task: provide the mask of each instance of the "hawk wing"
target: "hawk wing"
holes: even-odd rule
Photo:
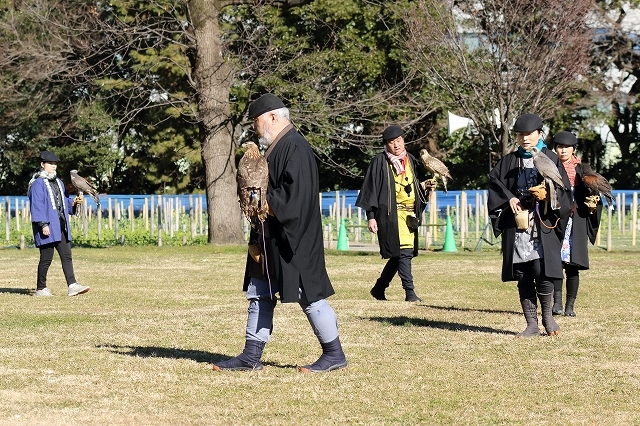
[[[236,179],[237,183],[237,190],[240,206],[243,214],[249,221],[255,230],[259,222],[264,222],[267,216],[267,208],[266,197],[268,182],[268,164],[266,160],[259,150],[257,145],[251,141],[246,144],[248,148],[238,164]]]
[[[72,185],[76,188],[79,194],[89,194],[99,207],[100,201],[99,195],[96,189],[84,178],[77,174],[77,170],[70,170],[71,181]]]
[[[443,162],[436,158],[430,155],[426,149],[421,149],[420,153],[420,157],[423,165],[435,178],[440,177],[442,180],[445,193],[447,193],[447,178],[452,179],[447,166]]]
[[[533,146],[530,150],[532,154],[534,165],[538,172],[544,179],[547,184],[549,192],[549,197],[551,208],[555,210],[560,208],[560,204],[555,184],[565,189],[565,186],[557,166],[553,161],[537,148]]]
[[[546,179],[550,179],[554,183],[558,185],[563,188],[565,188],[565,185],[563,181],[557,166],[553,161],[537,148],[533,147],[531,149],[534,165],[540,174]]]

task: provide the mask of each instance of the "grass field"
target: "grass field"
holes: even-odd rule
[[[406,303],[397,277],[387,292],[388,302],[375,301],[367,294],[384,264],[377,253],[328,252],[325,259],[337,294],[329,299],[338,316],[342,342],[350,364],[345,370],[318,375],[297,373],[295,366],[315,361],[321,350],[298,304],[277,305],[273,336],[263,355],[265,369],[259,372],[213,372],[211,362],[236,355],[242,350],[247,303],[241,290],[245,253],[243,248],[195,247],[122,247],[73,250],[78,281],[93,288],[85,295],[68,298],[59,261],[56,257],[49,273],[49,286],[56,298],[33,298],[38,250],[0,250],[0,425],[524,425],[640,425],[640,312],[638,301],[640,258],[638,251],[614,252],[592,249],[592,269],[582,273],[576,318],[557,318],[563,332],[559,337],[513,338],[524,326],[515,284],[499,281],[501,259],[498,252],[424,253],[413,261],[416,290],[424,303]]]

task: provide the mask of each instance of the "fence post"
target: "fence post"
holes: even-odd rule
[[[612,251],[612,210],[609,205],[607,208],[608,214],[608,226],[607,245],[607,250],[608,252]]]
[[[632,246],[636,246],[637,221],[638,205],[638,196],[637,192],[633,192],[632,205],[632,221],[631,225],[632,239]]]
[[[15,200],[15,213],[16,225],[16,229],[19,233],[20,231],[21,225],[20,216],[19,201],[17,197]]]
[[[102,241],[102,205],[98,205],[97,208],[96,214],[97,220],[97,233],[98,241]]]
[[[116,241],[118,240],[119,236],[119,218],[120,214],[119,210],[120,208],[120,204],[117,200],[115,203],[114,222],[114,236]]]
[[[10,208],[10,201],[9,197],[6,197],[5,202],[5,223],[6,241],[8,242],[10,239],[10,221],[11,217]]]
[[[108,198],[108,226],[110,230],[113,229],[113,225],[112,220],[113,216],[112,211],[112,207],[111,198]]]

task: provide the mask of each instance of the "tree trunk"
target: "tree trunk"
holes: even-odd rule
[[[235,174],[235,144],[232,138],[232,131],[229,121],[230,112],[229,97],[233,74],[231,68],[222,55],[221,35],[218,20],[219,11],[214,0],[189,0],[189,7],[196,44],[193,60],[193,74],[198,95],[198,114],[202,156],[205,169],[208,219],[208,241],[212,244],[236,244],[242,242],[241,214],[237,197]]]

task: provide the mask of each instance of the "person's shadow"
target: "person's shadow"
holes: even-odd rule
[[[0,288],[0,293],[18,294],[23,295],[29,295],[29,296],[34,294],[34,290],[22,288]]]
[[[455,322],[447,321],[435,321],[422,318],[415,318],[404,316],[393,317],[372,317],[368,319],[371,321],[376,321],[382,323],[387,323],[396,326],[404,326],[409,325],[413,326],[433,328],[454,331],[463,331],[478,332],[496,334],[515,335],[515,332],[483,326],[478,326]]]
[[[198,350],[189,350],[185,349],[151,346],[123,346],[108,344],[96,345],[97,348],[104,349],[116,354],[125,355],[134,357],[151,358],[188,359],[200,363],[212,364],[216,362],[225,360],[234,356]],[[295,368],[298,366],[277,364],[263,361],[263,365],[268,365],[283,368]]]

